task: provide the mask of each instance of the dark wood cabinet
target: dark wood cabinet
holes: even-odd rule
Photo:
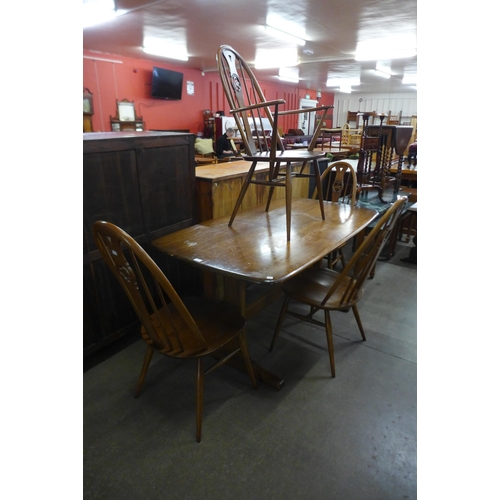
[[[92,236],[91,229],[95,220],[105,220],[116,224],[136,239],[154,258],[180,293],[197,293],[201,288],[199,272],[187,265],[156,253],[149,243],[154,239],[196,223],[197,205],[194,151],[194,135],[187,133],[142,132],[116,133],[103,133],[83,134],[83,210],[84,214],[83,243],[83,257],[84,356],[90,354],[123,335],[139,327],[136,315],[116,279],[103,261]]]

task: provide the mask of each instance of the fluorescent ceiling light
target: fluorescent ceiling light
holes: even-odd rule
[[[326,82],[326,86],[331,87],[348,87],[360,85],[360,79],[358,78],[347,78],[329,77]]]
[[[417,54],[416,36],[411,34],[403,34],[401,35],[394,35],[384,38],[369,40],[358,42],[355,57],[355,61],[380,60],[386,60],[411,57]]]
[[[404,75],[402,82],[404,84],[417,84],[417,75]]]
[[[144,42],[143,51],[148,54],[155,55],[166,58],[187,61],[188,57],[187,50],[185,46],[160,39],[145,37]]]
[[[376,63],[376,68],[375,70],[379,76],[383,76],[385,78],[390,78],[390,76],[392,76],[391,68],[380,63]]]
[[[344,86],[340,86],[339,91],[345,93],[351,93],[352,91],[351,87],[346,85],[342,85]]]
[[[87,28],[113,19],[127,11],[123,10],[115,10],[114,0],[86,0],[83,4],[83,28]]]
[[[279,38],[284,41],[286,41],[302,46],[304,46],[306,42],[305,40],[296,36],[281,30],[273,27],[267,24],[265,27],[267,33],[272,36]]]
[[[255,69],[261,69],[281,67],[295,66],[299,64],[296,49],[277,49],[273,50],[258,50],[256,55],[255,64]]]
[[[279,70],[279,75],[278,77],[280,80],[295,83],[299,83],[298,68],[293,68],[281,67]]]

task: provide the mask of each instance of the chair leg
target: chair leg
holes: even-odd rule
[[[276,326],[272,341],[270,346],[269,351],[272,351],[275,345],[282,324],[285,317],[290,299],[290,297],[286,296],[281,310],[277,325]]]
[[[203,362],[203,358],[199,358],[197,362],[196,389],[196,441],[201,442],[202,421],[203,407],[204,380]]]
[[[248,188],[254,172],[257,163],[255,160],[252,164],[245,179],[232,213],[228,226],[231,226],[238,211]]]
[[[317,195],[320,207],[321,215],[323,220],[325,220],[324,205],[324,204],[321,181],[321,176],[319,166],[319,164],[317,160],[313,160],[313,165],[315,177],[316,179]]]
[[[248,347],[246,340],[246,335],[243,329],[238,335],[238,339],[245,366],[250,377],[253,388],[256,389],[257,387],[257,383],[253,369],[251,359],[249,354]]]
[[[329,311],[325,309],[324,312],[326,333],[328,348],[330,362],[332,377],[335,378],[335,369],[334,350],[333,335]]]
[[[361,320],[358,309],[356,304],[352,306],[352,308],[357,324],[362,336],[363,341],[366,341],[366,338]]]
[[[268,180],[273,180],[277,179],[278,175],[279,175],[280,165],[281,162],[277,162],[270,173],[270,179]],[[268,195],[268,199],[266,205],[265,212],[269,211],[270,206],[273,194],[274,194],[275,186],[270,186],[269,192]]]
[[[287,163],[286,170],[286,183],[285,187],[286,205],[286,217],[287,237],[287,241],[290,241],[291,226],[292,192],[291,163]]]
[[[139,378],[138,384],[136,388],[135,394],[135,398],[138,398],[141,392],[142,387],[147,373],[150,362],[154,353],[154,349],[152,346],[148,346],[143,363],[142,369]]]

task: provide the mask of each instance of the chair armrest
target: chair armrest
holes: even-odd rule
[[[232,114],[243,111],[265,107],[267,107],[278,104],[278,105],[286,103],[287,102],[283,99],[277,99],[279,100],[268,101],[256,104],[231,110],[230,111]]]
[[[323,111],[334,108],[334,105],[329,105],[327,106],[321,106],[313,108],[308,108],[292,110],[284,111],[279,112],[278,115],[283,115],[294,114],[314,112],[319,111]]]

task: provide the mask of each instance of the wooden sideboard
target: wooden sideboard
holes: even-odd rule
[[[104,263],[93,239],[91,229],[95,220],[105,220],[116,224],[137,240],[152,256],[165,273],[179,293],[201,290],[201,279],[199,271],[187,265],[158,253],[149,244],[152,240],[198,222],[197,213],[194,149],[194,135],[187,133],[147,132],[83,133],[83,277],[84,287],[83,296],[84,318],[83,338],[84,356],[88,355],[133,330],[139,331],[139,323],[136,315],[118,282]]]
[[[242,160],[221,163],[204,165],[196,167],[196,181],[198,190],[199,218],[200,222],[224,216],[230,216],[239,195],[243,181],[251,165],[249,161]],[[268,186],[250,184],[242,203],[241,210],[267,203]],[[292,194],[294,198],[301,197],[309,197],[309,178],[298,178],[292,180],[293,184]],[[269,166],[268,162],[259,162],[255,168],[256,178],[268,179]],[[284,199],[286,191],[282,188],[276,188],[272,199]],[[299,164],[293,167],[293,171],[297,171],[301,168]]]

